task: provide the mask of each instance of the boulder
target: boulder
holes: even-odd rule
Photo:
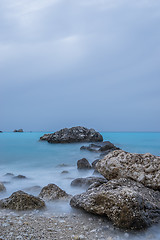
[[[71,186],[85,187],[89,188],[88,187],[94,183],[96,183],[96,185],[97,187],[99,183],[99,185],[107,182],[107,180],[105,178],[101,177],[87,177],[85,178],[78,178],[74,179],[71,183]]]
[[[40,198],[36,197],[33,196],[26,193],[22,191],[16,191],[18,192],[14,192],[9,198],[7,198],[0,200],[0,208],[3,208],[17,210],[25,210],[40,209],[45,207],[45,203]]]
[[[56,185],[54,184],[48,184],[47,186],[43,187],[39,195],[39,197],[45,200],[50,201],[60,199],[66,199],[70,197],[70,195],[68,194],[63,190]]]
[[[5,191],[6,191],[6,189],[3,183],[1,181],[0,184],[0,192]]]
[[[111,180],[101,185],[97,188],[92,188],[84,193],[74,196],[70,201],[70,205],[73,207],[84,209],[85,211],[96,214],[106,216],[112,221],[114,225],[120,228],[129,229],[142,229],[148,227],[152,224],[158,222],[160,219],[160,192],[147,188],[140,183],[134,181],[130,179],[121,178],[119,179]]]
[[[0,133],[3,133],[3,131],[0,131]]]
[[[77,161],[77,168],[80,169],[91,169],[91,165],[90,164],[86,158],[83,158]]]
[[[98,132],[97,132],[93,129],[88,129],[84,127],[78,126],[77,127],[67,128],[61,129],[61,130],[54,133],[48,134],[44,134],[41,138],[40,136],[40,140],[45,140],[49,142],[50,143],[65,143],[82,142],[92,142],[103,141],[103,139],[102,135]]]
[[[7,173],[3,176],[6,177],[13,177],[15,175],[12,173]]]
[[[144,154],[129,153],[121,150],[117,150],[112,152],[107,155],[96,164],[96,168],[98,171],[100,173],[106,178],[110,180],[116,178],[122,178],[120,177],[130,178],[143,184],[147,187],[149,187],[156,190],[160,190],[160,157],[158,157],[148,153]]]
[[[17,129],[19,130],[16,129],[12,132],[23,132],[23,129]]]

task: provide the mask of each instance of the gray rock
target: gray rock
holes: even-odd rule
[[[86,158],[83,158],[77,161],[77,168],[80,169],[91,169],[91,165],[90,164]]]
[[[68,174],[69,172],[65,170],[60,173],[62,174]]]
[[[3,176],[8,177],[13,177],[15,175],[12,173],[7,173]]]
[[[106,178],[110,180],[116,178],[122,178],[120,177],[130,178],[143,184],[147,187],[160,190],[160,157],[158,157],[148,153],[144,154],[140,154],[130,153],[120,150],[117,150],[112,152],[107,155],[96,164],[96,167],[99,173],[100,173]]]
[[[70,195],[68,194],[63,190],[56,185],[54,184],[48,184],[47,186],[43,187],[39,195],[39,197],[45,200],[50,201],[60,199],[66,199],[70,197]]]
[[[115,146],[115,145],[108,141],[103,141],[105,142],[95,143],[97,144],[93,143],[88,145],[90,146],[83,146],[79,149],[82,150],[87,150],[95,152],[103,152],[103,154],[107,154],[112,151],[120,149]]]
[[[49,142],[50,143],[65,143],[82,142],[92,142],[103,141],[103,139],[102,135],[98,132],[97,132],[93,129],[88,129],[84,127],[78,126],[77,127],[67,128],[61,129],[61,130],[51,134],[44,134],[41,138],[40,136],[40,140],[45,140]]]
[[[91,164],[93,169],[96,169],[96,166],[97,162],[101,159],[97,159],[93,161],[92,164]]]
[[[160,220],[160,192],[145,187],[141,184],[129,179],[122,178],[109,181],[101,185],[97,188],[92,188],[84,193],[75,196],[71,199],[70,204],[73,207],[84,209],[85,211],[96,214],[106,216],[118,227],[128,229],[140,229],[148,227],[152,224]]]
[[[45,203],[40,198],[36,197],[33,196],[26,193],[22,191],[16,191],[18,192],[14,192],[9,198],[7,198],[0,200],[0,208],[3,208],[17,210],[25,210],[40,209],[45,207]]]
[[[19,130],[16,129],[12,132],[23,132],[23,129],[17,129]]]
[[[0,184],[0,192],[5,191],[6,191],[6,189],[3,183],[1,181]]]
[[[15,179],[27,179],[27,177],[23,175],[18,175],[16,176],[12,177]]]
[[[85,187],[89,188],[88,187],[94,183],[96,183],[98,187],[100,184],[106,183],[107,181],[105,178],[101,177],[88,177],[86,178],[78,178],[74,179],[71,183],[71,186]]]

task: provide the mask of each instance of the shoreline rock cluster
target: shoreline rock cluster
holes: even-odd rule
[[[45,201],[53,201],[59,199],[64,200],[70,200],[71,207],[85,210],[86,212],[95,214],[100,216],[104,216],[112,222],[114,226],[119,228],[137,230],[149,227],[149,226],[160,221],[160,158],[151,154],[143,154],[129,153],[119,149],[113,144],[107,141],[100,143],[93,143],[88,146],[82,146],[80,150],[87,150],[100,153],[100,159],[95,160],[91,165],[86,158],[84,158],[77,161],[77,169],[96,169],[101,176],[102,177],[97,177],[79,178],[75,179],[71,182],[71,186],[85,187],[87,190],[80,194],[73,196],[70,195],[56,185],[54,184],[49,184],[41,189],[39,196],[35,197],[22,191],[18,191],[14,193],[8,198],[0,200],[0,208],[4,208],[20,210],[42,209],[45,208]],[[102,136],[94,130],[81,127],[77,127],[69,129],[63,129],[55,133],[43,135],[40,139],[53,143],[87,142],[94,141],[103,141]],[[4,183],[0,183],[0,191],[5,191]]]

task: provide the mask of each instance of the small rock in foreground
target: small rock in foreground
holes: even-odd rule
[[[0,208],[3,208],[17,210],[27,210],[40,209],[45,207],[45,203],[40,198],[36,197],[33,196],[26,193],[22,191],[16,191],[18,192],[14,192],[9,198],[7,198],[0,200]]]
[[[45,200],[50,201],[60,199],[66,199],[70,197],[70,195],[68,194],[63,190],[56,185],[54,184],[48,184],[47,186],[43,187],[39,195],[39,197]]]

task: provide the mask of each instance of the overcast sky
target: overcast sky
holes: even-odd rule
[[[65,127],[81,125],[94,128],[100,131],[160,131],[160,1],[155,0],[37,0],[0,0],[0,116],[0,130],[9,131],[19,127],[25,130],[36,130],[53,131]]]

